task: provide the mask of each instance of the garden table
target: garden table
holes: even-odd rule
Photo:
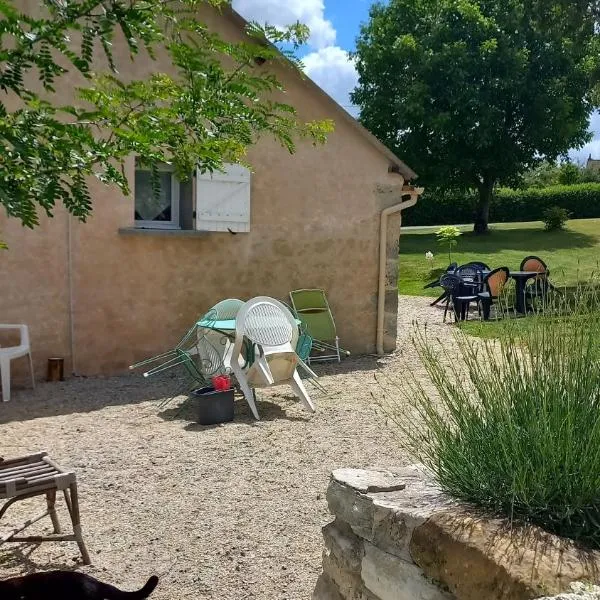
[[[516,311],[522,314],[526,313],[525,294],[526,281],[541,274],[539,271],[510,271],[509,276],[516,281]]]

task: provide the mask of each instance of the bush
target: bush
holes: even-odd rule
[[[502,188],[496,191],[490,209],[490,222],[542,221],[545,209],[554,206],[566,209],[570,214],[570,218],[600,218],[600,183],[585,183],[570,186],[554,186],[546,188],[532,188],[525,190],[513,190]],[[469,224],[473,222],[477,197],[473,192],[440,191],[432,188],[427,189],[415,207],[403,213],[403,226],[417,225]]]
[[[543,217],[544,224],[547,231],[563,230],[569,218],[569,212],[565,209],[557,206],[553,206],[544,210]]]
[[[526,329],[513,319],[513,331],[497,340],[474,340],[461,333],[457,334],[458,348],[452,355],[429,340],[425,330],[418,329],[414,340],[419,354],[438,393],[436,398],[414,378],[399,388],[405,391],[403,401],[388,407],[389,416],[400,426],[404,442],[413,455],[432,470],[444,490],[451,495],[508,518],[538,525],[551,532],[600,548],[600,331],[600,312],[580,313],[567,318],[532,317]]]

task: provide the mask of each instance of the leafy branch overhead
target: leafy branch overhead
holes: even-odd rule
[[[276,61],[294,69],[300,66],[293,53],[309,34],[306,27],[298,23],[284,30],[250,23],[245,41],[231,43],[213,32],[196,16],[208,3],[219,9],[225,0],[42,0],[37,16],[20,12],[12,0],[0,0],[0,200],[8,214],[31,228],[38,224],[38,206],[50,215],[59,201],[74,215],[84,221],[93,207],[87,182],[91,176],[128,194],[128,183],[124,170],[125,160],[134,153],[148,166],[161,162],[172,163],[180,178],[187,179],[197,166],[203,171],[220,169],[224,162],[243,162],[247,149],[263,134],[272,135],[291,153],[298,138],[304,137],[320,144],[332,128],[331,121],[300,122],[293,107],[276,99],[283,96],[282,83],[266,69]],[[119,70],[135,75],[138,63],[130,63],[142,54],[154,60],[151,76],[132,80]],[[58,102],[58,93],[75,79],[79,81],[72,104]],[[129,57],[120,64],[118,46],[128,50]]]

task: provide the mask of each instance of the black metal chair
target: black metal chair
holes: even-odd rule
[[[491,271],[483,280],[484,291],[478,293],[478,297],[481,304],[483,316],[483,320],[489,320],[491,308],[493,301],[499,297],[510,276],[510,270],[506,267],[501,267]]]
[[[532,309],[532,302],[536,299],[540,299],[545,303],[549,291],[558,291],[554,285],[549,281],[550,272],[545,262],[540,258],[531,254],[523,259],[520,266],[520,271],[528,271],[537,272],[538,275],[530,279],[525,286],[524,295],[525,293],[525,301],[528,309]]]
[[[424,287],[424,289],[427,289],[441,286],[441,278],[431,282]],[[439,297],[430,304],[430,306],[434,306],[448,297],[445,290]],[[458,265],[456,262],[452,262],[446,269],[446,273],[453,274],[456,269],[457,269]]]
[[[461,320],[467,320],[471,302],[476,302],[479,308],[478,293],[483,290],[481,287],[483,278],[481,269],[477,268],[472,264],[468,263],[457,268],[454,274],[460,278],[460,286],[454,298],[454,303]]]
[[[453,300],[454,296],[458,294],[460,286],[460,278],[454,274],[446,273],[441,276],[439,281],[440,285],[444,290],[444,294],[443,296],[446,300],[443,321],[446,321],[448,311],[452,305],[453,312],[456,320],[458,320]],[[439,300],[443,299],[441,296]]]
[[[467,262],[465,266],[471,266],[481,271],[491,271],[491,269],[487,264],[480,261],[472,261],[468,263]]]

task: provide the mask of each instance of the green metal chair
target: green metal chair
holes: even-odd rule
[[[333,360],[341,361],[341,354],[350,355],[347,351],[340,348],[335,324],[324,290],[320,289],[301,289],[293,291],[289,294],[294,313],[301,322],[306,333],[312,340],[312,345],[308,350],[309,354],[305,359],[308,363],[320,361]],[[334,352],[330,354],[311,355],[311,351],[323,353]],[[307,344],[303,350],[306,351]]]

